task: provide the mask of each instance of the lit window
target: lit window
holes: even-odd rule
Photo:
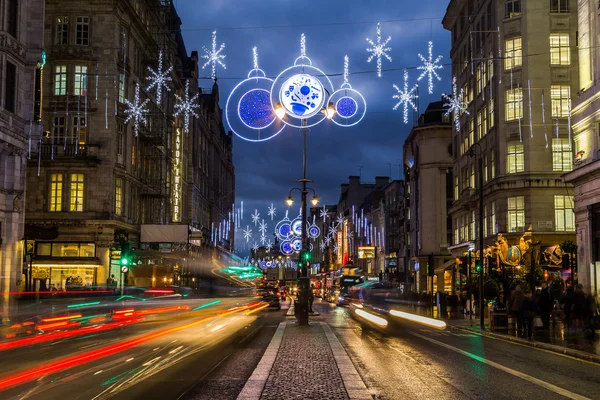
[[[508,209],[507,216],[508,232],[521,232],[525,230],[525,220],[524,197],[522,196],[515,197],[508,197]]]
[[[524,171],[524,147],[523,143],[517,142],[508,142],[507,165],[507,173],[518,173]]]
[[[487,157],[483,157],[483,177],[484,183],[487,182],[488,178],[488,159]]]
[[[482,70],[482,65],[484,64],[479,64],[476,69],[476,92],[478,96],[481,92],[483,79],[482,78],[483,73]]]
[[[519,0],[506,0],[505,3],[505,19],[513,18],[521,15],[521,1]]]
[[[123,182],[122,178],[118,177],[115,180],[115,213],[118,217],[122,215],[123,200]]]
[[[551,85],[551,97],[552,117],[566,117],[569,115],[570,105],[570,85]]]
[[[76,45],[82,45],[87,46],[89,43],[89,17],[76,17]]]
[[[476,188],[475,177],[475,169],[473,164],[472,163],[470,167],[469,182],[469,186],[474,189]]]
[[[481,110],[477,112],[477,140],[479,140],[484,136],[483,129],[483,119],[482,115],[485,110]]]
[[[86,142],[86,126],[87,128],[85,117],[79,117],[75,116],[73,117],[72,134],[72,139],[79,143],[80,145],[84,145]]]
[[[74,95],[79,96],[85,96],[87,92],[87,66],[76,65],[74,68]]]
[[[63,178],[63,174],[51,174],[51,180],[49,200],[49,206],[50,204],[49,211],[52,212],[58,212],[62,211],[62,200]]]
[[[506,39],[505,42],[505,64],[505,70],[509,70],[513,68],[518,67],[522,65],[522,41],[521,37],[514,37],[516,38]]]
[[[570,65],[570,57],[569,38],[569,34],[550,34],[550,59],[552,65]]]
[[[568,13],[569,11],[569,0],[550,0],[550,12],[555,13]]]
[[[488,121],[488,111],[486,106],[484,106],[481,111],[481,115],[482,123],[481,122],[482,128],[482,135],[481,137],[485,136],[487,133],[489,128]]]
[[[459,220],[457,217],[454,222],[454,244],[458,244],[460,243],[459,230]]]
[[[84,174],[71,174],[70,187],[70,212],[83,212],[84,192]]]
[[[125,136],[125,127],[123,124],[119,124],[118,127],[117,148],[117,154],[119,155],[123,155],[124,144]]]
[[[487,206],[484,206],[483,211],[484,212],[483,219],[483,236],[486,237],[488,236],[488,219],[487,215],[488,211],[487,210]]]
[[[555,222],[555,231],[575,231],[575,217],[573,209],[573,196],[559,195],[555,195],[554,198]]]
[[[65,134],[66,130],[65,123],[66,119],[65,116],[57,116],[55,117],[54,118],[54,140],[58,143],[62,143],[65,139]]]
[[[119,100],[117,100],[121,103],[124,103],[125,98],[126,94],[125,89],[126,91],[126,81],[125,74],[120,74],[119,77]]]
[[[476,236],[475,216],[475,211],[472,211],[470,225],[470,240],[475,240]]]
[[[56,17],[55,34],[55,45],[67,45],[68,43],[69,20],[69,16],[63,16],[61,17]]]
[[[495,202],[493,202],[491,203],[490,214],[490,230],[491,234],[496,234],[497,232],[496,226],[495,207]]]
[[[466,150],[475,143],[474,136],[474,121],[475,120],[471,119],[469,121],[469,139],[468,146]]]
[[[454,179],[454,200],[458,200],[459,196],[459,181],[458,176],[455,176]]]
[[[562,171],[564,172],[572,170],[573,161],[573,157],[571,145],[568,138],[553,138],[552,141],[553,163],[553,171]]]
[[[506,92],[505,118],[506,121],[516,120],[522,118],[523,113],[522,94],[522,88],[515,88],[513,89],[507,89]]]
[[[492,150],[491,156],[491,160],[490,164],[491,170],[491,179],[494,179],[495,177],[496,171],[495,158],[495,154]]]
[[[54,95],[58,96],[67,94],[67,65],[55,65],[54,86]]]

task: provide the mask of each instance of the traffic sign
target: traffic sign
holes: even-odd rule
[[[123,273],[127,273],[129,271],[129,267],[125,265],[121,266],[121,272]]]

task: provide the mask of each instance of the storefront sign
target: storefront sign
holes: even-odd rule
[[[170,253],[172,248],[172,247],[171,243],[159,243],[159,252],[168,253]]]
[[[371,259],[375,258],[376,247],[372,246],[358,247],[358,248],[358,258],[361,259]]]
[[[173,192],[172,197],[172,222],[181,222],[181,207],[182,187],[181,183],[182,151],[182,132],[180,128],[175,128],[175,141],[173,153],[173,183],[172,187]]]

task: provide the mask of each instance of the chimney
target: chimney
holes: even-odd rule
[[[360,185],[360,176],[349,176],[349,182],[350,186],[356,186]]]
[[[381,187],[386,186],[389,184],[389,177],[385,176],[376,176],[375,179],[376,182],[375,183],[377,187]]]

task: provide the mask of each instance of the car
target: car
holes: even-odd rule
[[[270,308],[275,308],[280,311],[281,307],[280,298],[280,293],[278,289],[274,287],[266,287],[257,291],[257,295],[262,298],[262,301],[267,302]]]

